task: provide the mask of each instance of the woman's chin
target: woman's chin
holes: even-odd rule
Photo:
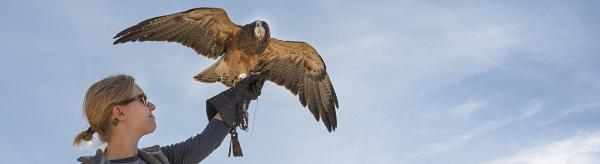
[[[150,124],[149,122],[150,126],[149,124],[150,127],[148,127],[148,133],[147,134],[154,132],[156,128],[156,124],[154,120],[152,120]]]

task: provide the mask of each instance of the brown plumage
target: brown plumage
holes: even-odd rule
[[[336,110],[339,106],[335,92],[327,73],[324,62],[316,50],[308,44],[303,42],[283,41],[270,37],[270,30],[267,23],[263,21],[257,21],[241,26],[232,22],[223,9],[215,8],[197,8],[186,11],[152,18],[124,30],[116,35],[114,44],[139,41],[158,41],[177,42],[193,49],[199,54],[214,59],[219,60],[193,78],[198,81],[208,83],[220,82],[229,87],[235,85],[238,80],[249,74],[264,71],[269,71],[268,80],[285,87],[298,97],[303,107],[307,106],[317,121],[322,120],[329,132],[333,131],[337,126]]]

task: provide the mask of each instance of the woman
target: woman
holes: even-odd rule
[[[142,149],[138,149],[138,143],[141,137],[154,131],[156,127],[155,117],[152,112],[157,108],[148,99],[141,88],[135,83],[134,78],[128,75],[113,75],[94,83],[88,90],[84,99],[84,112],[90,127],[76,136],[74,143],[77,147],[82,142],[91,140],[95,132],[100,141],[106,143],[106,147],[103,151],[99,149],[95,156],[84,156],[77,160],[83,163],[129,163],[133,164],[156,163],[198,163],[206,157],[219,146],[238,119],[241,111],[236,108],[241,103],[256,99],[264,82],[265,77],[250,76],[239,83],[237,87],[231,88],[208,100],[207,101],[207,114],[210,121],[202,133],[198,134],[191,138],[179,143],[161,147],[157,145]]]

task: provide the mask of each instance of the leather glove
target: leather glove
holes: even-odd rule
[[[248,121],[247,108],[251,100],[255,100],[261,93],[262,88],[268,76],[268,71],[267,71],[256,74],[252,73],[247,77],[243,79],[235,86],[226,90],[207,100],[206,104],[207,116],[210,121],[218,112],[220,114],[225,124],[231,128],[230,132],[231,138],[229,152],[230,157],[233,151],[233,157],[238,157],[243,156],[243,154],[236,130],[238,126],[243,130],[247,129]]]
[[[207,116],[210,121],[218,112],[223,119],[223,122],[230,127],[234,128],[243,122],[245,117],[247,108],[251,100],[255,100],[261,94],[261,90],[268,76],[268,72],[263,72],[265,73],[253,74],[243,79],[234,87],[230,88],[207,100],[206,105]]]

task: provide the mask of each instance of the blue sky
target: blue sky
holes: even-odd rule
[[[508,163],[600,163],[600,48],[599,3],[594,1],[429,1],[404,0],[356,1],[327,0],[283,1],[252,0],[224,1],[209,0],[155,1],[32,0],[3,2],[0,12],[2,20],[0,47],[3,52],[0,59],[0,73],[2,77],[0,109],[4,115],[0,122],[0,163],[74,163],[78,156],[92,154],[100,144],[96,143],[78,149],[72,146],[73,136],[88,127],[81,110],[84,93],[92,83],[109,75],[123,73],[133,75],[157,108],[157,131],[141,139],[140,146],[164,145],[182,141],[201,131],[207,123],[204,100],[224,89],[220,84],[199,84],[191,78],[214,61],[194,54],[193,50],[177,44],[150,42],[112,45],[112,37],[121,30],[148,18],[205,6],[225,8],[234,22],[242,25],[260,18],[270,24],[272,36],[281,39],[308,42],[318,50],[325,61],[340,102],[337,131],[329,134],[289,92],[271,83],[266,85],[258,103],[251,106],[250,112],[254,121],[251,132],[240,134],[245,156],[241,158],[227,158],[227,141],[203,162],[210,163]]]

